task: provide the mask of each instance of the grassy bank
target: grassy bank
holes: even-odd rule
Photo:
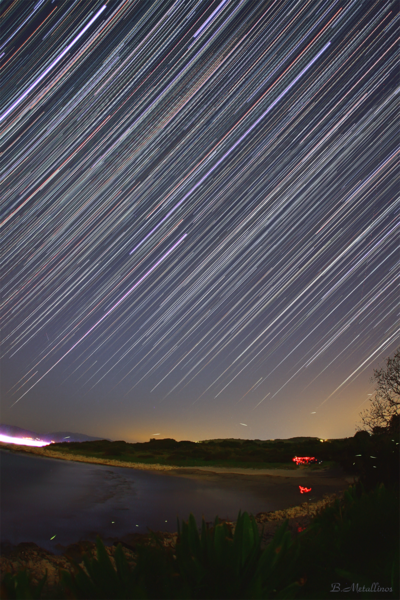
[[[130,464],[157,465],[184,467],[213,467],[263,469],[287,469],[294,470],[299,469],[292,460],[295,455],[306,456],[315,456],[320,460],[308,467],[317,470],[335,465],[335,461],[326,451],[322,452],[322,443],[316,438],[302,438],[298,440],[276,441],[244,440],[214,440],[196,443],[189,441],[177,441],[170,439],[154,439],[144,443],[128,443],[124,441],[113,441],[104,440],[85,442],[73,442],[52,444],[48,449],[66,455],[100,459],[116,460]]]
[[[212,440],[200,442],[178,441],[171,439],[153,439],[144,443],[128,443],[124,441],[99,440],[83,442],[69,442],[57,443],[41,448],[36,448],[8,445],[10,451],[33,453],[56,458],[61,458],[121,466],[138,466],[138,468],[158,468],[168,470],[175,468],[215,468],[261,470],[286,469],[294,472],[302,469],[293,462],[294,457],[314,457],[314,463],[306,465],[307,469],[316,470],[329,468],[340,465],[348,475],[367,478],[371,486],[381,482],[388,484],[399,470],[399,443],[395,434],[388,433],[371,436],[365,432],[358,432],[351,438],[324,440],[316,438],[295,438],[287,440]]]

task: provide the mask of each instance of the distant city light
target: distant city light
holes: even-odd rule
[[[42,440],[29,438],[18,437],[14,437],[0,434],[0,442],[12,444],[41,447],[48,445],[51,443]]]

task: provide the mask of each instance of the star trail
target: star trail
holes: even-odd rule
[[[133,0],[12,0],[1,3],[0,80],[2,287],[2,421],[38,430],[67,429],[129,441],[147,441],[154,431],[179,440],[224,437],[272,438],[311,435],[326,438],[352,435],[371,388],[372,371],[397,347],[400,336],[398,297],[399,282],[398,115],[398,13],[396,1],[330,0],[205,1]]]

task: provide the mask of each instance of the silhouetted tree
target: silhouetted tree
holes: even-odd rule
[[[399,413],[392,415],[389,425],[389,429],[390,433],[396,434],[400,434],[400,415]]]
[[[363,430],[359,430],[354,434],[354,439],[360,444],[364,445],[368,444],[368,443],[370,439],[370,435],[367,431]]]
[[[362,422],[363,428],[374,433],[382,433],[388,431],[398,434],[399,428],[400,388],[400,346],[393,356],[387,358],[385,367],[374,370],[374,375],[372,379],[376,384],[376,392],[374,398],[372,398],[370,408],[360,414]]]

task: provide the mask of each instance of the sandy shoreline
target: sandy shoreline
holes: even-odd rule
[[[204,466],[182,466],[140,463],[129,463],[117,460],[62,453],[51,450],[47,447],[31,447],[14,444],[6,444],[0,442],[0,449],[10,450],[8,451],[62,460],[105,465],[110,466],[162,472],[174,474],[196,472],[223,474],[256,475],[264,475],[276,477],[309,477],[328,470],[322,469],[317,471],[300,466],[295,469],[288,469],[284,468],[280,469],[262,469],[252,468]]]

